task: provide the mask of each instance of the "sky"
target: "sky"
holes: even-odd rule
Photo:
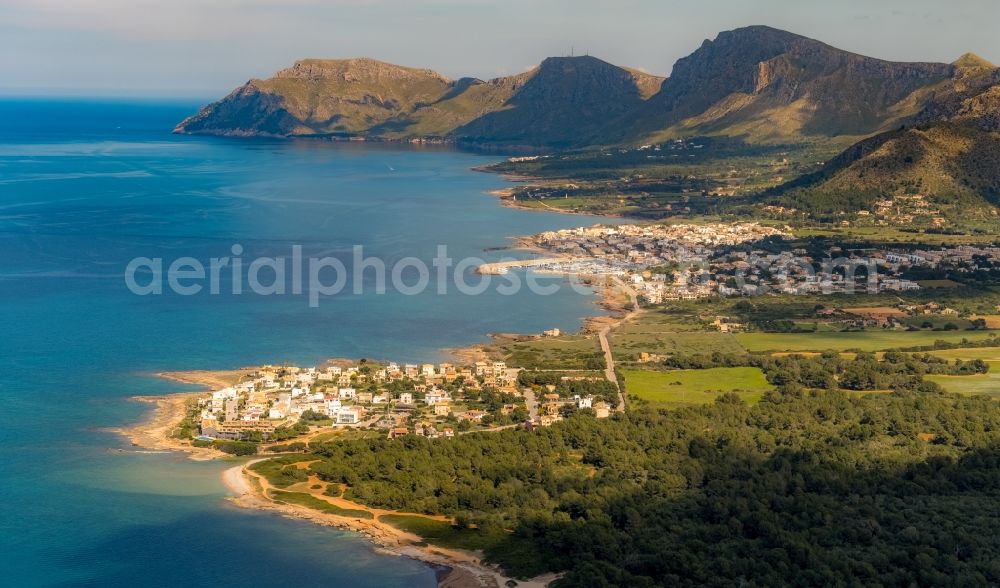
[[[586,54],[660,75],[668,75],[673,63],[721,31],[753,24],[765,24],[821,40],[836,47],[884,59],[904,61],[952,61],[969,50],[1000,64],[1000,2],[993,0],[615,0],[63,0],[0,0],[0,95],[137,96],[216,98],[251,78],[265,78],[302,57],[340,58],[365,56],[403,65],[430,68],[452,78],[467,76],[487,78],[524,71],[548,56]]]

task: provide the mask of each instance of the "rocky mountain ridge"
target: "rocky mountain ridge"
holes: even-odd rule
[[[996,127],[980,113],[995,110],[999,90],[982,91],[996,84],[998,69],[971,53],[953,63],[891,62],[844,51],[812,39],[765,26],[751,26],[721,33],[675,64],[670,78],[662,78],[588,56],[547,58],[528,72],[487,80],[473,78],[449,79],[431,70],[398,66],[366,58],[338,60],[305,59],[265,80],[254,79],[177,125],[176,132],[244,136],[315,136],[417,141],[426,140],[555,149],[617,144],[637,144],[698,135],[734,137],[749,143],[793,143],[859,139],[912,122],[971,119]]]

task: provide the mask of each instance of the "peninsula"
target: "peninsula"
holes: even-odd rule
[[[483,168],[522,180],[499,195],[503,204],[535,209],[629,217],[628,224],[583,226],[518,238],[539,257],[482,265],[482,275],[527,271],[567,274],[600,289],[605,301],[618,300],[616,316],[590,321],[579,333],[503,334],[453,363],[419,364],[357,360],[310,367],[275,365],[244,370],[224,385],[170,404],[150,433],[198,451],[254,456],[225,475],[239,502],[358,530],[394,552],[464,570],[453,585],[673,585],[782,584],[795,577],[812,584],[996,584],[1000,422],[1000,208],[1000,69],[970,53],[951,63],[890,62],[847,52],[776,28],[751,26],[721,33],[676,63],[668,79],[586,57],[549,58],[526,73],[490,80],[451,80],[430,71],[365,60],[304,60],[266,80],[253,80],[178,125],[176,133],[338,140],[440,142],[508,151],[531,150]]]

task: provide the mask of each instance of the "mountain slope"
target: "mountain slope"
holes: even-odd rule
[[[432,71],[398,66],[364,58],[345,60],[304,60],[266,80],[253,80],[176,126],[176,132],[207,134],[293,136],[326,135],[363,136],[390,139],[439,138],[491,143],[513,143],[535,146],[578,146],[594,138],[601,127],[616,117],[628,114],[659,87],[662,78],[612,65],[592,57],[548,58],[541,65],[526,73],[484,81],[467,77],[454,82]]]
[[[805,37],[764,26],[753,26],[720,33],[714,41],[706,40],[698,50],[677,62],[659,94],[649,100],[631,130],[633,136],[667,137],[713,134],[743,137],[753,142],[782,142],[847,135],[868,135],[905,116],[913,114],[920,104],[905,107],[905,100],[915,92],[949,80],[954,70],[953,65],[933,63],[896,63],[853,54]]]
[[[499,110],[486,114],[453,131],[452,136],[465,140],[496,143],[513,143],[527,145],[571,146],[601,143],[603,130],[622,117],[627,116],[643,103],[643,93],[662,79],[612,65],[590,56],[551,58],[545,60]]]
[[[984,131],[1000,131],[1000,70],[990,62],[971,54],[966,54],[954,63],[956,71],[953,81],[949,86],[934,95],[925,105],[921,112],[913,118],[913,122],[920,123],[939,121],[946,121],[969,125]]]
[[[245,134],[300,135],[331,133],[350,134],[364,132],[375,126],[410,115],[420,106],[440,100],[453,86],[453,82],[432,71],[397,66],[365,58],[341,60],[302,59],[268,80],[251,80],[220,101],[206,107],[198,114],[180,123],[176,130],[180,132],[241,135]]]
[[[997,70],[988,62],[970,53],[953,64],[891,62],[847,52],[799,35],[764,26],[751,26],[723,32],[674,65],[672,75],[666,80],[589,57],[550,58],[526,73],[484,81],[470,77],[452,81],[430,70],[402,67],[368,59],[304,60],[266,80],[253,80],[178,125],[177,132],[234,135],[309,136],[335,135],[396,140],[437,140],[555,148],[661,141],[682,136],[715,135],[740,138],[749,143],[791,144],[835,141],[844,144],[912,122],[975,119],[983,123],[981,113],[992,108],[1000,96],[981,91],[997,81]],[[986,121],[988,130],[999,124]]]
[[[918,201],[925,216],[949,217],[960,222],[997,215],[996,205],[1000,204],[1000,70],[977,56],[966,54],[955,62],[952,79],[927,94],[922,110],[908,119],[901,127],[859,141],[825,164],[820,171],[794,180],[764,195],[766,201],[820,214],[845,214],[860,211],[874,212],[876,202],[898,201],[908,208]]]

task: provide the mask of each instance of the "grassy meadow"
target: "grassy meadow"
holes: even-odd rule
[[[959,343],[966,339],[972,342],[982,341],[988,338],[988,334],[984,332],[954,331],[913,331],[867,330],[865,331],[840,331],[805,333],[767,333],[755,332],[734,334],[734,338],[747,350],[751,352],[780,351],[812,351],[833,350],[840,351],[849,350],[874,351],[932,345],[939,340],[951,343]]]
[[[692,370],[649,371],[645,370],[624,370],[623,374],[627,393],[652,404],[675,405],[703,404],[712,401],[721,394],[727,392],[735,392],[748,402],[757,402],[763,393],[771,389],[760,369],[749,367],[734,367]]]

